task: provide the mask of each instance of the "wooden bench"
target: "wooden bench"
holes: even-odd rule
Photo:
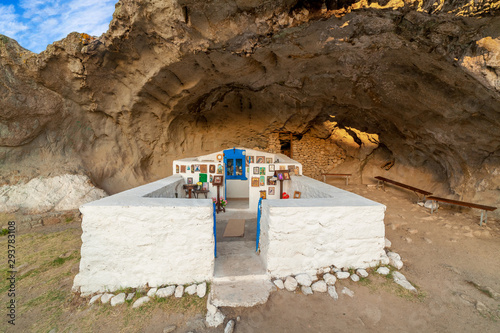
[[[377,178],[377,187],[378,189],[381,183],[383,188],[385,191],[385,183],[389,183],[398,186],[412,191],[416,194],[420,201],[420,197],[419,194],[423,195],[423,197],[422,201],[425,201],[427,196],[432,195],[432,192],[425,191],[412,186],[408,185],[389,179],[379,176],[375,177],[376,180]]]
[[[433,196],[429,196],[427,200],[432,200],[431,213],[432,214],[434,210],[436,200],[437,201],[457,205],[473,208],[480,209],[481,211],[481,215],[480,226],[482,226],[483,220],[483,213],[484,215],[484,222],[486,225],[487,221],[487,215],[488,211],[493,211],[497,209],[497,207],[488,206],[482,205],[466,202],[455,200],[444,198],[437,197]]]
[[[340,177],[344,177],[346,182],[346,185],[348,185],[348,180],[351,175],[352,177],[352,174],[348,174],[330,173],[322,173],[323,179],[323,180],[326,184],[326,176],[333,176]]]

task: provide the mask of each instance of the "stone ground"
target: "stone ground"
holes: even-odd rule
[[[271,293],[268,303],[250,308],[221,308],[227,320],[239,317],[234,332],[328,332],[353,330],[359,332],[389,331],[408,332],[500,332],[500,300],[494,292],[500,292],[500,222],[490,219],[486,226],[480,227],[478,212],[446,205],[431,216],[430,211],[417,205],[413,193],[387,186],[385,192],[365,185],[343,185],[343,180],[331,180],[332,185],[349,190],[386,205],[386,236],[392,243],[392,249],[403,257],[404,267],[400,270],[419,290],[417,296],[405,291],[389,279],[379,276],[369,269],[369,278],[356,283],[349,279],[336,282],[339,299],[335,302],[326,292],[307,296],[297,292],[278,291]],[[185,297],[181,300],[169,299],[162,302],[151,302],[139,309],[131,309],[130,304],[112,308],[108,305],[96,304],[89,308],[86,301],[71,294],[71,283],[78,270],[79,251],[81,244],[80,220],[76,220],[55,225],[37,227],[18,235],[18,264],[19,268],[17,324],[15,328],[8,326],[5,317],[0,320],[0,331],[13,332],[70,332],[160,332],[174,324],[176,328],[175,332],[223,332],[223,326],[213,329],[206,328],[203,323],[206,298],[200,299]],[[4,282],[2,280],[0,300],[4,305],[8,300]],[[355,293],[352,298],[339,292],[346,286]],[[6,239],[3,235],[0,239],[0,248],[7,249]],[[5,274],[6,260],[2,260],[0,268]]]

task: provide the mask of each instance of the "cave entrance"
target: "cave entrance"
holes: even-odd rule
[[[290,132],[277,132],[279,133],[280,153],[285,155],[291,158],[293,158],[293,134]]]

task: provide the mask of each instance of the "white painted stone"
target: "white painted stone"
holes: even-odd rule
[[[295,291],[298,285],[297,281],[294,277],[288,276],[285,281],[284,284],[285,289],[289,291]]]
[[[385,267],[379,267],[376,272],[379,274],[384,275],[388,275],[390,272],[389,268]]]
[[[197,296],[201,298],[203,298],[206,294],[207,289],[207,285],[206,282],[204,282],[200,284],[199,283],[196,289]]]
[[[341,293],[346,295],[352,297],[354,296],[354,292],[348,288],[346,287],[344,287],[341,292]]]
[[[81,205],[108,196],[104,191],[93,186],[89,178],[85,175],[74,175],[66,174],[64,175],[46,178],[42,177],[35,178],[24,184],[8,185],[0,186],[0,212],[11,213],[20,209],[25,210],[32,214],[37,214],[46,212],[50,210],[62,211],[67,210],[78,209]]]
[[[135,293],[129,293],[127,296],[126,301],[129,301],[133,299],[135,295]]]
[[[191,285],[187,287],[186,287],[184,291],[189,295],[194,295],[196,293],[197,289],[197,285],[196,284],[192,284],[194,285]]]
[[[391,248],[392,244],[392,243],[389,239],[385,238],[385,248]]]
[[[297,177],[292,176],[292,181],[283,189],[287,192],[301,191],[303,200],[263,200],[261,226],[261,256],[267,264],[267,270],[273,276],[282,278],[290,275],[317,270],[327,266],[368,268],[371,263],[378,262],[384,253],[384,245],[385,227],[384,222],[385,206],[347,191],[342,190],[305,176]]]
[[[176,284],[189,284],[212,279],[214,268],[214,248],[212,202],[208,199],[191,200],[174,198],[175,189],[183,184],[184,180],[178,174],[170,177],[83,205],[79,208],[83,215],[82,226],[82,241],[80,271],[74,279],[74,288],[79,288],[81,292],[101,292],[107,290],[117,290],[123,287],[137,288],[146,284],[152,287]],[[154,197],[160,192],[172,197]],[[144,253],[150,253],[145,261]]]
[[[337,293],[336,290],[335,286],[331,285],[332,286],[328,286],[328,293],[334,300],[338,300],[338,298],[339,298]]]
[[[121,293],[111,298],[110,302],[111,306],[114,306],[119,305],[125,303],[126,294],[125,293]]]
[[[90,305],[92,305],[94,303],[98,300],[99,300],[102,295],[103,294],[98,294],[94,296],[90,299],[89,304]]]
[[[358,282],[360,278],[359,277],[359,276],[355,274],[351,274],[353,275],[350,275],[351,280],[355,282]]]
[[[328,273],[324,275],[323,278],[327,285],[333,285],[335,284],[337,279],[336,278],[334,275]]]
[[[115,294],[105,293],[101,296],[101,298],[100,299],[103,304],[107,304],[114,295]]]
[[[304,295],[312,295],[313,293],[312,288],[307,286],[301,286],[301,290]]]
[[[158,289],[156,288],[152,288],[147,292],[147,296],[151,298],[153,298],[156,294]]]
[[[213,314],[211,311],[207,311],[206,319],[206,325],[209,327],[217,327],[223,324],[225,317],[219,309],[217,309]]]
[[[277,279],[273,281],[274,285],[279,289],[284,289],[284,284],[282,280],[281,279]]]
[[[175,289],[174,296],[177,298],[181,298],[183,295],[184,291],[184,287],[182,285],[178,285]]]
[[[322,293],[327,292],[327,285],[325,281],[321,280],[314,283],[313,283],[311,287],[314,292],[320,292]]]
[[[416,293],[417,292],[416,288],[412,286],[410,282],[406,280],[397,279],[393,280],[399,285],[408,290]]]
[[[234,320],[229,320],[226,325],[224,331],[224,333],[233,333],[235,325],[235,324]]]
[[[379,261],[379,264],[382,265],[389,265],[390,261],[389,256],[388,258],[386,254],[382,255]],[[373,267],[376,266],[375,264]]]
[[[398,253],[389,251],[388,253],[387,251],[387,256],[391,259],[396,259],[401,260],[401,257]]]
[[[363,278],[369,277],[368,276],[369,274],[368,273],[365,269],[357,269],[356,272],[356,274]]]
[[[151,299],[147,296],[143,296],[138,299],[133,303],[132,308],[137,308],[150,301]]]
[[[403,264],[402,260],[392,258],[391,257],[389,262],[390,264],[391,265],[399,270],[400,269],[403,267]]]
[[[331,272],[331,268],[329,267],[325,267],[321,269],[320,268],[319,273],[321,273],[325,274]]]
[[[176,286],[166,286],[168,287],[161,288],[157,290],[156,295],[157,297],[164,298],[172,296],[174,294]]]
[[[312,283],[313,281],[312,276],[306,273],[302,273],[295,276],[295,278],[297,282],[299,285],[309,287]]]
[[[396,281],[397,280],[407,280],[405,276],[401,273],[396,271],[394,271],[392,275],[394,280]]]
[[[346,279],[350,277],[350,273],[348,272],[337,272],[336,275],[337,275],[337,279]]]

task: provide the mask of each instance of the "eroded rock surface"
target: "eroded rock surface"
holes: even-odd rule
[[[178,0],[147,2],[123,0],[118,2],[109,31],[98,39],[77,32],[51,45],[41,54],[32,54],[7,37],[0,36],[0,159],[4,182],[11,181],[10,175],[64,173],[69,170],[88,173],[96,184],[112,193],[171,174],[171,160],[237,146],[277,150],[271,143],[277,130],[290,132],[298,143],[304,138],[324,142],[324,154],[337,154],[338,158],[317,159],[321,164],[308,172],[315,177],[322,172],[347,169],[361,182],[381,174],[417,185],[424,179],[431,186],[442,184],[448,195],[492,205],[500,204],[500,133],[500,55],[498,1],[358,1],[210,1]]]

